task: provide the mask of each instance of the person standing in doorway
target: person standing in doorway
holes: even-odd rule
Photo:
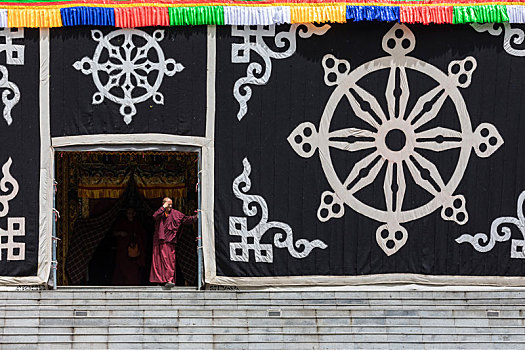
[[[155,230],[153,240],[153,252],[151,269],[150,274],[150,282],[155,283],[161,283],[170,288],[175,285],[176,261],[175,249],[176,247],[177,235],[182,225],[191,224],[197,221],[197,215],[193,216],[187,216],[180,212],[172,208],[172,200],[168,197],[163,198],[163,204],[153,215],[155,222]]]
[[[125,217],[118,219],[113,228],[113,235],[116,241],[115,266],[113,276],[113,284],[117,285],[136,286],[141,284],[143,269],[145,265],[144,252],[144,245],[146,233],[139,221],[135,219],[136,213],[134,208],[128,206]]]

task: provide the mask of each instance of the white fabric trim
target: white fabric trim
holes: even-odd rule
[[[318,292],[388,292],[413,292],[417,291],[424,292],[521,292],[525,291],[525,287],[513,287],[489,286],[441,285],[407,284],[375,284],[371,285],[350,285],[328,286],[319,285],[299,286],[264,286],[260,287],[248,286],[244,287],[228,286],[208,285],[206,289],[213,291],[217,290],[222,291],[262,292]]]
[[[209,279],[216,275],[215,247],[214,236],[214,138],[215,116],[216,62],[216,26],[208,26],[207,33],[207,99],[206,122],[206,137],[209,141],[206,146],[202,148],[202,181],[203,183],[201,197],[202,223],[202,240],[204,264],[204,279],[206,283]]]
[[[45,28],[40,30],[40,101],[39,105],[40,113],[41,155],[40,208],[39,237],[39,261],[38,276],[44,284],[49,278],[52,259],[52,228],[54,217],[53,208],[54,186],[54,152],[51,146],[50,117],[50,95],[49,97],[50,75],[49,69],[50,63],[50,48],[49,29]]]
[[[265,7],[256,7],[234,6],[224,6],[224,14],[225,24],[230,25],[269,25],[287,23],[291,23],[291,12],[289,6]]]
[[[507,13],[509,17],[509,23],[525,23],[525,6],[521,5],[507,5]]]
[[[7,9],[0,9],[0,27],[5,28],[9,27],[8,26]]]
[[[453,286],[498,286],[502,287],[521,286],[525,286],[525,277],[476,276],[429,275],[413,274],[373,274],[375,275],[357,276],[290,276],[268,277],[236,277],[214,276],[207,283],[220,285],[241,286],[339,286],[349,285],[352,286],[358,285],[385,284],[407,284],[411,283],[432,285]]]
[[[85,135],[58,137],[54,137],[51,141],[53,147],[61,147],[104,144],[111,145],[142,144],[168,144],[170,145],[175,144],[183,146],[203,146],[207,144],[208,140],[202,137],[184,136],[161,134],[98,134],[94,135]]]

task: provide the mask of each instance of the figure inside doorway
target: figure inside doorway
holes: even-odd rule
[[[155,222],[155,230],[153,240],[153,253],[150,277],[150,282],[163,284],[169,288],[175,286],[176,276],[176,256],[175,252],[176,248],[177,236],[183,225],[192,224],[197,221],[197,215],[192,216],[188,216],[172,208],[173,202],[168,196],[163,199],[163,204],[153,215]]]
[[[141,284],[142,276],[145,265],[144,249],[145,245],[145,231],[142,225],[136,218],[136,210],[129,206],[126,210],[126,215],[118,219],[113,228],[113,234],[116,243],[115,262],[114,272],[112,281],[114,285],[125,285],[129,286]]]

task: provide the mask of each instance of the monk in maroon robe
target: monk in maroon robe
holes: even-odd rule
[[[155,231],[153,239],[153,253],[150,277],[150,282],[157,283],[162,283],[169,287],[175,286],[176,263],[175,246],[176,248],[177,235],[182,225],[191,224],[197,221],[197,216],[187,216],[176,210],[172,209],[172,200],[167,197],[163,199],[163,205],[153,215],[155,222]]]

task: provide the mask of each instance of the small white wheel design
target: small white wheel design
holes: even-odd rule
[[[183,71],[184,67],[173,59],[166,59],[163,51],[158,43],[164,39],[164,30],[156,30],[152,36],[143,31],[135,29],[122,29],[113,31],[105,36],[98,30],[92,30],[92,38],[99,43],[94,52],[93,58],[85,57],[72,66],[86,75],[92,75],[94,83],[98,90],[93,96],[92,104],[100,104],[106,98],[121,105],[120,112],[128,125],[136,113],[135,104],[143,102],[150,98],[157,104],[164,104],[164,98],[159,91],[164,75],[172,76],[177,72]]]
[[[464,174],[472,149],[481,157],[488,157],[503,144],[503,139],[493,125],[484,122],[473,132],[467,107],[459,89],[468,87],[477,64],[473,57],[450,62],[447,74],[427,62],[407,55],[415,48],[415,36],[405,25],[395,24],[383,38],[382,47],[389,55],[368,62],[351,71],[349,62],[326,54],[322,62],[325,71],[324,80],[328,86],[336,86],[327,103],[317,130],[311,122],[302,123],[288,136],[288,142],[301,157],[310,157],[318,150],[323,170],[333,192],[327,191],[323,193],[318,212],[319,221],[324,221],[344,216],[344,203],[361,214],[383,223],[376,231],[376,241],[386,254],[391,255],[398,251],[407,241],[408,233],[400,224],[421,218],[442,207],[442,218],[462,225],[468,221],[465,197],[454,193]],[[436,165],[421,154],[420,150],[439,152],[456,148],[460,149],[458,162],[450,180],[443,179]],[[355,164],[345,179],[341,180],[338,176],[331,157],[330,147],[350,152],[371,149],[370,153]],[[348,101],[355,116],[368,124],[369,130],[352,127],[338,130],[331,130],[332,119],[339,102],[344,99]],[[386,111],[374,96],[358,84],[363,77],[381,70],[390,70],[385,93],[387,105]],[[358,199],[354,194],[375,182],[383,168],[386,168],[383,184],[386,210],[379,209]],[[406,70],[414,70],[431,78],[438,85],[420,96],[412,108],[408,110],[410,91]],[[447,98],[453,102],[461,130],[455,130],[444,127],[425,128],[438,114]],[[403,209],[407,175],[412,177],[414,183],[432,195],[430,201],[412,209]],[[403,140],[399,145],[389,144],[389,138],[395,134]]]

